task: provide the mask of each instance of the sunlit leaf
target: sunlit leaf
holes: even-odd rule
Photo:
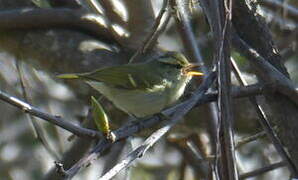
[[[105,112],[103,108],[97,100],[92,96],[91,97],[91,101],[93,117],[95,123],[98,129],[104,134],[109,134],[110,131],[108,117]]]

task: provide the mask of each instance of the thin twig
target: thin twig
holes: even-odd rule
[[[261,131],[263,132],[260,132],[251,136],[247,137],[244,138],[237,141],[236,144],[235,148],[237,149],[246,144],[261,138],[266,136],[266,132],[265,131]]]
[[[144,42],[142,45],[131,58],[130,57],[129,63],[131,63],[135,60],[142,54],[146,53],[155,43],[160,34],[164,31],[169,21],[171,16],[170,13],[168,13],[165,12],[167,11],[168,3],[169,0],[164,0],[160,11],[156,19],[155,20],[154,24],[150,33],[144,41]],[[166,17],[162,24],[161,22],[162,18],[163,17],[165,13],[166,13]]]
[[[269,171],[276,170],[274,169],[280,168],[286,166],[286,163],[282,161],[282,162],[275,163],[267,166],[265,167],[259,168],[261,169],[253,170],[253,171],[241,174],[239,178],[242,180],[248,178],[249,178],[260,175]]]
[[[166,124],[161,128],[156,131],[147,138],[144,143],[137,148],[126,156],[127,157],[115,166],[108,172],[99,179],[101,180],[108,180],[115,176],[118,173],[123,169],[129,166],[134,161],[138,158],[142,157],[147,151],[152,146],[164,135],[175,125],[179,122],[186,113],[194,107],[197,101],[201,99],[204,95],[204,94],[211,86],[215,77],[216,76],[208,76],[196,91],[192,97],[190,99],[183,103],[183,106],[179,106],[173,114],[170,120],[166,121]]]
[[[217,10],[220,11],[219,15],[218,28],[221,33],[217,35],[217,39],[220,40],[217,50],[218,64],[218,89],[219,93],[218,102],[218,107],[219,111],[218,116],[219,120],[218,127],[218,138],[220,157],[219,161],[220,163],[220,176],[222,179],[233,180],[238,180],[238,172],[236,167],[235,148],[234,135],[234,131],[233,126],[234,126],[232,105],[231,86],[231,81],[230,77],[231,71],[230,63],[229,61],[231,53],[230,44],[231,30],[232,8],[232,0],[225,0],[221,3],[218,3]]]
[[[33,127],[35,132],[36,137],[41,143],[48,152],[53,158],[57,160],[60,159],[58,154],[50,147],[50,145],[46,139],[45,136],[44,132],[43,132],[42,128],[35,118],[28,114],[28,118],[32,124]],[[19,76],[21,87],[22,93],[24,98],[26,102],[29,102],[29,99],[27,94],[25,85],[22,72],[21,70],[20,63],[19,59],[16,59],[16,68]]]
[[[78,137],[82,137],[96,139],[102,137],[102,135],[97,131],[80,127],[71,123],[70,122],[63,119],[59,116],[54,116],[45,112],[42,111],[35,107],[34,107],[27,103],[19,99],[9,95],[1,91],[0,92],[0,99],[20,109],[25,113],[28,113],[41,119],[45,120],[62,128],[78,136]]]
[[[297,170],[294,163],[293,162],[289,156],[289,155],[283,146],[280,140],[277,136],[268,119],[261,105],[258,103],[256,98],[254,97],[249,97],[249,99],[256,111],[259,118],[259,121],[267,135],[269,137],[275,148],[287,165],[287,166],[291,172],[296,178],[297,174]],[[233,69],[234,72],[239,82],[242,86],[246,86],[247,84],[246,80],[242,77],[241,73],[235,61],[231,57],[231,62]]]

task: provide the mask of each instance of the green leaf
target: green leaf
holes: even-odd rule
[[[109,121],[108,117],[105,112],[103,108],[97,100],[92,96],[91,97],[92,112],[94,121],[97,127],[103,134],[108,135],[110,131],[109,125]]]

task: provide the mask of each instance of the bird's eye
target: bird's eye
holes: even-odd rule
[[[182,65],[178,64],[170,64],[173,66],[178,69],[181,69],[182,67]]]

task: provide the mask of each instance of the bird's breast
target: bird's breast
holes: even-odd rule
[[[153,91],[136,90],[122,89],[109,86],[103,83],[97,82],[86,82],[91,86],[97,90],[103,95],[111,101],[116,107],[129,114],[132,114],[137,117],[144,117],[155,114],[162,111],[167,103],[167,97],[163,88],[157,88]]]

